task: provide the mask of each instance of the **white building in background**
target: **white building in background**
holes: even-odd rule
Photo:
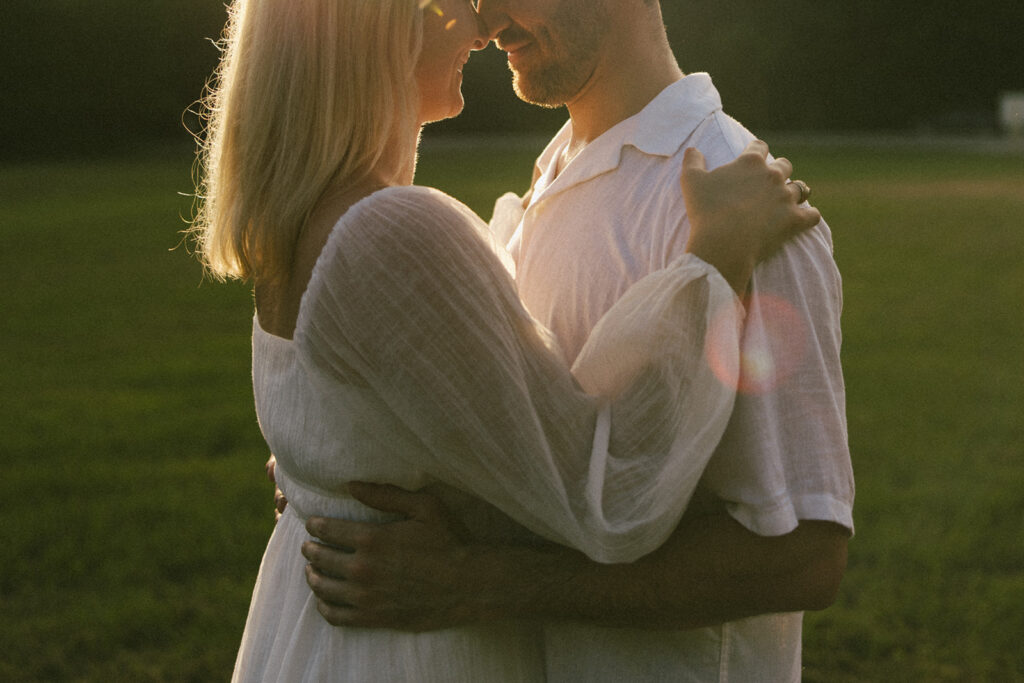
[[[1007,135],[1016,138],[1024,138],[1024,92],[1005,92],[1000,95],[999,112],[999,118],[1002,129]]]

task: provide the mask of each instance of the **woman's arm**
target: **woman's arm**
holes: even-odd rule
[[[707,173],[702,155],[695,149],[688,150],[683,167],[682,190],[692,222],[688,250],[723,273],[737,292],[743,291],[754,261],[767,255],[798,230],[814,224],[819,216],[815,209],[796,206],[791,188],[784,183],[792,167],[784,158],[766,164],[767,146],[755,140],[736,161]],[[597,343],[588,345],[575,370],[577,378],[591,394],[609,396],[618,394],[642,372],[650,357],[650,348],[679,346],[672,333],[687,328],[682,318],[666,314],[661,321],[647,313],[654,306],[666,312],[691,309],[690,313],[702,313],[701,302],[656,302],[650,298],[659,291],[648,281],[630,291],[617,308],[618,329],[600,330],[593,335]],[[662,371],[674,369],[676,389],[682,388],[685,379],[695,372],[692,361],[699,360],[699,349],[692,339],[680,346],[693,350],[691,358],[684,355],[674,364],[663,364]],[[632,405],[633,410],[619,409],[619,437],[616,448],[629,448],[630,432],[620,426],[637,415],[651,422],[651,416],[640,411],[637,401],[621,401],[623,407]],[[439,267],[451,257],[443,248],[448,236],[440,238],[441,249],[429,267]],[[691,317],[689,327],[704,332],[708,318]],[[516,308],[517,300],[503,302],[516,319],[526,315]],[[489,283],[464,283],[472,291],[496,286],[493,277]],[[421,224],[406,231],[414,239],[425,230]],[[534,338],[534,351],[543,356],[548,350]],[[670,286],[661,290],[660,295],[674,295]],[[557,363],[548,363],[557,375],[561,369]],[[663,271],[647,280],[666,279]],[[691,466],[700,466],[702,460],[690,458]],[[417,214],[417,206],[408,206],[408,214]],[[660,380],[665,387],[672,383],[664,375]],[[722,305],[703,301],[704,308]],[[529,335],[531,323],[520,325]],[[443,305],[461,305],[441,298]],[[490,257],[477,255],[480,265]],[[390,270],[402,270],[398,260]],[[664,319],[672,322],[666,334]],[[444,226],[435,227],[436,232],[444,233]],[[465,268],[467,276],[476,269]],[[371,272],[366,279],[377,279]],[[663,418],[662,428],[669,429]],[[659,414],[668,419],[664,409]]]
[[[336,381],[368,385],[384,404],[425,446],[415,454],[395,454],[444,482],[480,497],[537,533],[605,562],[632,560],[658,547],[674,529],[728,421],[735,390],[719,381],[704,357],[713,352],[720,366],[738,366],[739,316],[735,299],[716,271],[690,255],[634,284],[596,326],[570,374],[543,332],[524,310],[506,270],[479,235],[486,229],[469,211],[438,192],[422,188],[397,188],[362,208],[326,246],[295,333],[303,357]],[[766,165],[764,143],[754,143],[741,159],[708,175],[699,154],[690,154],[682,184],[698,223],[695,247],[727,254],[764,253],[794,226],[792,195],[783,188],[788,161]],[[755,196],[738,210],[716,208],[731,187]],[[752,217],[753,213],[770,217],[768,231]],[[735,245],[721,252],[710,249],[719,244]]]
[[[475,218],[460,214],[449,197],[421,188],[403,188],[364,208],[329,242],[306,296],[294,338],[312,374],[368,387],[424,446],[418,452],[394,454],[439,480],[484,499],[535,532],[603,561],[631,560],[653,550],[672,532],[728,420],[735,389],[720,384],[703,358],[707,333],[718,314],[727,318],[719,327],[721,352],[727,363],[737,364],[739,318],[734,295],[717,273],[692,256],[636,285],[598,327],[577,363],[577,379],[593,394],[615,400],[606,403],[582,392],[559,354],[523,308],[510,277],[476,231],[484,229]]]

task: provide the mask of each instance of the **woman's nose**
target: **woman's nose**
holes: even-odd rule
[[[477,35],[473,44],[473,50],[481,50],[485,48],[489,41],[489,36],[486,25],[480,16],[476,15],[475,19],[476,23],[476,29]]]

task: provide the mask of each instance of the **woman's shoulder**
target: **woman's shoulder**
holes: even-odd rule
[[[345,326],[340,321],[339,302],[370,299],[377,289],[401,292],[433,278],[440,272],[451,272],[453,254],[472,255],[471,263],[487,268],[488,258],[497,260],[485,239],[486,225],[465,205],[437,189],[421,186],[393,186],[374,191],[353,204],[337,221],[314,266],[300,305],[295,334],[300,350],[307,349],[311,332],[323,336],[326,330],[333,330],[331,338],[344,336]]]
[[[479,217],[463,203],[442,191],[432,187],[417,185],[388,186],[372,193],[352,206],[340,222],[348,222],[371,221],[375,218],[383,218],[391,222],[403,223],[411,219],[428,219],[434,216],[445,218],[457,217],[464,220],[480,221]]]
[[[446,193],[431,187],[409,185],[387,187],[372,193],[355,204],[339,219],[325,246],[322,260],[328,261],[336,260],[343,252],[358,253],[369,243],[373,243],[376,249],[388,250],[388,244],[408,246],[415,243],[482,238],[487,232],[487,226],[471,209]]]
[[[372,262],[395,259],[411,250],[421,253],[443,251],[458,242],[478,241],[487,234],[486,224],[465,205],[440,190],[426,186],[407,185],[386,187],[375,191],[353,204],[337,221],[326,241],[313,270],[312,282],[331,278],[340,271],[353,267],[357,261],[368,259]]]

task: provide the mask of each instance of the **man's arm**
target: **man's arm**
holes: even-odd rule
[[[481,621],[512,618],[574,619],[619,626],[683,629],[711,625],[764,613],[823,609],[834,601],[846,565],[847,529],[833,523],[806,521],[784,536],[760,538],[724,514],[686,519],[662,548],[632,564],[601,565],[572,550],[559,547],[534,548],[464,544],[450,528],[443,509],[433,497],[385,486],[360,485],[352,489],[359,499],[372,506],[406,515],[408,520],[380,526],[314,518],[307,525],[311,534],[350,553],[310,541],[302,549],[310,563],[306,575],[324,617],[332,624],[422,631]]]
[[[656,552],[630,565],[598,565],[577,554],[571,564],[552,556],[537,564],[533,579],[544,592],[531,596],[527,609],[542,608],[532,613],[544,617],[579,619],[616,626],[683,629],[701,627],[767,613],[823,609],[834,601],[846,562],[846,531],[828,522],[803,522],[792,533],[778,537],[758,537],[724,514],[686,520],[664,546]]]

